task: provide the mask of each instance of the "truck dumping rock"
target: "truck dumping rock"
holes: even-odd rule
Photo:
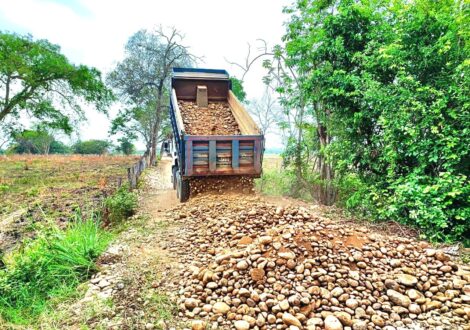
[[[188,203],[169,212],[167,216],[180,223],[180,228],[161,244],[179,260],[180,270],[171,281],[165,280],[160,285],[177,296],[180,319],[193,323],[193,329],[258,329],[397,329],[402,328],[425,329],[468,329],[470,317],[470,267],[456,263],[448,255],[425,242],[399,235],[383,234],[359,223],[333,220],[323,217],[314,209],[295,205],[282,207],[263,202],[255,196],[205,194],[194,198]]]
[[[196,102],[186,101],[178,101],[178,103],[185,129],[185,133],[191,135],[240,135],[241,133],[237,122],[232,113],[230,107],[227,102],[209,102],[208,107],[198,107]]]

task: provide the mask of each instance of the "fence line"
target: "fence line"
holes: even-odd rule
[[[144,170],[150,166],[150,155],[146,154],[144,154],[139,160],[131,166],[132,167],[127,168],[127,177],[130,189],[134,189],[137,187],[137,183],[140,176]],[[120,177],[117,183],[119,188],[122,184],[122,178]]]

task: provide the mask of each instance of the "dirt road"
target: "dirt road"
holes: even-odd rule
[[[91,281],[85,298],[75,305],[75,317],[69,320],[68,325],[85,324],[91,328],[132,329],[291,329],[470,329],[470,270],[468,266],[460,265],[448,255],[425,242],[409,237],[396,226],[384,232],[364,223],[348,221],[324,209],[285,199],[269,199],[245,192],[222,195],[216,192],[199,194],[184,204],[179,204],[171,187],[169,161],[163,160],[158,169],[148,172],[140,200],[141,214],[129,223],[129,228],[121,234],[119,241],[102,260],[102,272]],[[97,300],[109,299],[112,303],[90,318],[86,312]]]

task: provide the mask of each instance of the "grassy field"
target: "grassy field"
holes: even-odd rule
[[[74,294],[78,285],[97,271],[95,262],[112,239],[114,225],[131,214],[136,202],[136,197],[124,187],[117,189],[119,177],[126,183],[127,168],[138,160],[139,156],[48,156],[17,155],[0,158],[0,328],[8,328],[14,325],[23,325],[29,328],[42,313],[53,310],[55,303]],[[110,222],[110,227],[103,227],[103,222]]]
[[[46,156],[26,155],[0,156],[0,252],[9,249],[25,235],[34,236],[35,227],[50,221],[62,227],[79,211],[86,217],[92,212],[99,209],[104,198],[112,193],[116,188],[119,177],[126,178],[126,168],[137,160],[139,156],[106,156],[52,155]]]

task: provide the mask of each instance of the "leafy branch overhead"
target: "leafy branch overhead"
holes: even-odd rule
[[[101,79],[101,73],[96,69],[81,65],[73,65],[60,51],[60,47],[52,44],[46,40],[33,40],[31,36],[22,36],[15,34],[0,32],[0,122],[4,121],[9,118],[18,118],[22,113],[26,113],[31,117],[39,120],[42,124],[53,128],[57,128],[69,133],[73,130],[73,121],[85,119],[82,105],[87,104],[95,105],[98,111],[105,112],[113,97],[112,93],[105,85]]]

